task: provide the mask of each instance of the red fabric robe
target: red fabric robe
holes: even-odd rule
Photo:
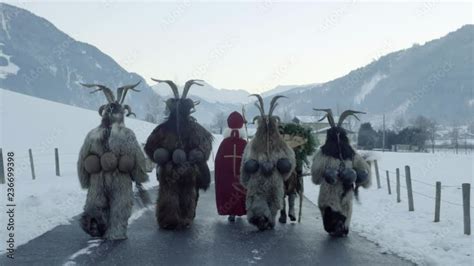
[[[247,143],[244,139],[240,138],[238,130],[233,129],[230,137],[224,139],[221,144],[216,155],[215,164],[215,179],[216,203],[219,216],[220,215],[232,215],[241,216],[246,214],[245,202],[246,198],[246,193],[244,188],[240,183],[240,168],[243,151]]]

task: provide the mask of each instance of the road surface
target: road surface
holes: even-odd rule
[[[381,253],[380,248],[352,231],[347,238],[330,238],[323,229],[322,222],[316,206],[305,199],[303,205],[303,216],[301,224],[291,223],[282,225],[278,224],[274,230],[260,232],[254,227],[248,224],[245,218],[239,218],[232,224],[227,221],[227,217],[218,216],[216,212],[214,188],[201,193],[195,222],[190,229],[182,231],[167,231],[158,229],[153,207],[141,208],[136,203],[129,227],[127,240],[114,242],[92,239],[81,230],[75,217],[71,224],[59,226],[37,238],[17,248],[14,261],[1,255],[0,265],[149,265],[250,265],[254,264],[271,265],[412,265],[412,263],[390,254]],[[156,187],[152,192],[152,197],[156,199]]]

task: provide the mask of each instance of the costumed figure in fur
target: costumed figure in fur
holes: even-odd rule
[[[294,151],[285,142],[279,132],[279,117],[272,115],[277,105],[277,100],[284,96],[275,96],[271,101],[268,114],[265,114],[264,103],[260,95],[252,94],[258,98],[258,103],[255,104],[260,112],[260,116],[255,117],[253,121],[257,121],[257,131],[252,139],[245,148],[241,168],[241,183],[247,190],[246,203],[247,217],[249,222],[254,225],[260,230],[272,229],[275,225],[275,220],[277,212],[283,207],[284,189],[284,181],[286,181],[295,168],[296,164]]]
[[[219,215],[229,215],[228,219],[232,222],[235,221],[235,216],[241,216],[246,214],[245,205],[246,192],[240,183],[240,168],[243,152],[247,142],[244,138],[246,133],[242,131],[245,121],[242,115],[237,112],[232,112],[227,119],[228,128],[224,133],[224,139],[221,143],[217,152],[215,162],[215,186],[217,211]]]
[[[310,167],[310,164],[307,157],[313,154],[317,145],[310,128],[306,128],[298,124],[292,123],[288,123],[281,125],[280,132],[283,137],[285,142],[292,148],[295,154],[296,162],[296,167],[284,184],[285,186],[285,195],[288,199],[288,214],[286,211],[286,202],[284,197],[283,203],[283,207],[280,211],[279,223],[286,223],[288,216],[291,221],[296,221],[295,206],[295,200],[298,194],[299,200],[299,209],[298,222],[302,221],[301,220],[303,194],[304,190],[303,179],[303,170],[304,166]]]
[[[159,226],[164,229],[172,229],[185,228],[191,225],[194,219],[199,195],[199,189],[207,190],[210,183],[210,172],[207,164],[212,148],[213,136],[199,124],[191,115],[198,103],[186,97],[190,88],[194,84],[202,86],[197,80],[190,80],[185,83],[181,98],[176,84],[169,80],[161,80],[153,79],[154,81],[167,83],[171,88],[175,97],[166,100],[166,106],[169,113],[166,120],[155,128],[148,138],[145,147],[145,152],[157,165],[157,178],[159,182],[159,191],[156,210],[156,215]]]
[[[81,187],[88,190],[84,211],[80,220],[81,226],[85,232],[94,237],[101,237],[111,240],[127,239],[127,230],[128,220],[131,214],[133,202],[133,193],[132,180],[142,193],[146,193],[140,183],[148,181],[148,176],[145,170],[145,157],[133,131],[124,125],[125,111],[127,116],[134,115],[129,105],[122,105],[128,90],[139,91],[134,89],[139,83],[132,85],[124,86],[117,89],[117,101],[110,88],[96,84],[81,84],[89,88],[98,88],[93,92],[102,91],[105,95],[108,103],[100,107],[99,112],[102,118],[101,124],[88,133],[80,151],[77,166],[77,170]]]
[[[313,110],[326,112],[326,114],[321,120],[327,118],[331,127],[328,129],[325,143],[316,154],[313,159],[312,170],[312,179],[313,183],[320,186],[320,191],[318,201],[318,206],[320,210],[324,225],[324,229],[331,235],[336,236],[344,236],[348,234],[352,211],[353,200],[354,196],[357,198],[358,188],[361,186],[367,189],[371,184],[371,179],[370,166],[361,155],[358,154],[350,144],[346,131],[342,126],[343,120],[352,115],[358,119],[357,114],[362,112],[347,110],[342,113],[337,124],[335,123],[331,109],[315,109]]]

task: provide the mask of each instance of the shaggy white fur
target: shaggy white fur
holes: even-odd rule
[[[329,207],[335,211],[340,213],[346,217],[345,226],[349,228],[352,212],[352,205],[354,194],[353,190],[349,190],[343,197],[344,189],[342,182],[338,179],[335,184],[329,184],[324,180],[323,175],[326,168],[339,168],[340,160],[332,157],[326,156],[319,150],[313,158],[313,162],[311,170],[313,183],[320,186],[320,191],[318,201],[318,206],[322,212],[322,216],[324,216],[324,208]],[[369,172],[369,177],[366,182],[359,185],[367,189],[371,184],[371,173],[369,164],[358,154],[356,153],[353,160],[345,160],[344,163],[347,168],[352,168],[359,171],[365,170]]]
[[[126,238],[126,234],[128,222],[131,212],[133,202],[132,187],[132,181],[139,183],[148,181],[148,176],[145,170],[145,158],[133,131],[127,128],[122,123],[113,125],[109,137],[108,144],[111,151],[118,158],[123,155],[127,155],[134,158],[135,163],[133,169],[128,173],[121,172],[117,169],[111,172],[106,172],[102,171],[95,174],[89,174],[85,169],[84,164],[84,160],[88,155],[93,154],[100,156],[105,152],[103,145],[103,139],[105,128],[101,127],[97,127],[89,132],[80,151],[79,157],[77,165],[77,169],[81,186],[88,191],[84,212],[81,222],[83,227],[87,233],[90,228],[92,219],[105,230],[103,237],[113,240]]]

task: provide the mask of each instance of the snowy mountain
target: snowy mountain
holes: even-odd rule
[[[455,120],[462,123],[472,119],[474,108],[474,66],[473,62],[474,40],[474,25],[466,25],[461,28],[441,38],[403,50],[391,53],[382,57],[366,66],[352,71],[347,75],[319,85],[299,86],[281,93],[291,99],[280,103],[286,108],[280,108],[279,112],[302,115],[311,115],[314,107],[339,109],[340,110],[349,108],[368,112],[365,118],[376,122],[381,119],[381,114],[386,114],[388,121],[393,120],[400,116],[407,118],[415,116],[419,114],[434,118],[439,122],[448,124]]]
[[[272,89],[265,91],[262,94],[261,92],[262,97],[268,97],[274,95],[281,94],[290,90],[296,89],[309,90],[311,89],[319,86],[319,83],[313,83],[315,84],[299,85],[279,85]]]
[[[79,82],[92,83],[101,83],[112,88],[127,84],[136,83],[144,78],[134,73],[129,73],[110,57],[91,45],[74,40],[46,20],[33,14],[29,11],[6,4],[0,3],[0,87],[6,89],[37,97],[80,107],[96,110],[105,100],[104,96],[99,93],[89,94],[90,89],[86,89],[78,84]],[[137,88],[142,91],[138,93],[128,93],[126,101],[132,108],[139,118],[144,118],[148,108],[161,105],[152,89],[143,81]],[[155,100],[152,104],[146,100]]]

